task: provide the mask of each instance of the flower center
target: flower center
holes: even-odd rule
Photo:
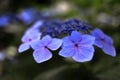
[[[105,39],[100,39],[102,43],[105,43]]]
[[[32,40],[33,39],[29,38],[28,41],[31,42]]]
[[[78,47],[78,44],[75,44],[75,47]]]

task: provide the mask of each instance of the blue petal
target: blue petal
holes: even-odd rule
[[[76,48],[72,47],[64,47],[60,50],[59,54],[60,56],[67,57],[71,57],[75,54],[76,50]]]
[[[36,33],[40,33],[39,29],[37,28],[35,28],[31,27],[27,29],[25,33],[26,34]]]
[[[43,22],[44,21],[40,20],[36,22],[35,22],[33,26],[32,24],[32,28],[40,28],[42,26]]]
[[[72,37],[70,37],[73,42],[79,42],[81,39],[81,34],[80,33],[76,31],[72,31],[71,36]]]
[[[38,49],[33,52],[33,56],[35,60],[37,63],[41,63],[50,59],[51,57],[52,59],[52,55],[50,51],[49,51],[45,48],[42,48]]]
[[[57,50],[62,44],[62,40],[61,39],[53,38],[50,44],[46,46],[50,49],[53,50]]]
[[[76,50],[78,50],[72,58],[76,61],[79,62],[84,62],[92,60],[94,54],[94,50],[93,46],[90,46],[86,47],[81,47]]]
[[[47,35],[43,37],[41,41],[41,43],[45,46],[47,46],[50,42],[51,44],[52,38],[48,35]]]
[[[22,38],[22,42],[30,42],[36,40],[40,40],[41,34],[42,33],[31,31],[33,32],[29,32],[25,33],[23,37]]]
[[[114,47],[112,46],[114,45],[104,44],[104,45],[102,49],[104,52],[105,53],[112,56],[116,56],[116,51]]]
[[[103,44],[101,40],[99,39],[95,39],[94,45],[95,45],[100,48],[104,47],[103,46]]]
[[[85,46],[94,44],[95,39],[96,38],[90,35],[82,35],[82,39],[81,39],[80,43],[83,47],[84,44]]]
[[[71,40],[70,37],[67,37],[63,38],[63,46],[61,47],[69,47],[67,46],[71,47],[69,46],[74,46],[74,44]]]
[[[95,29],[91,32],[93,36],[97,39],[97,38],[101,38],[104,39],[104,33],[99,29],[97,28]]]
[[[107,35],[104,35],[105,37],[106,42],[110,44],[113,44],[113,42],[112,38]]]
[[[39,48],[44,47],[44,45],[40,43],[42,42],[40,40],[36,40],[36,41],[31,42],[31,44],[30,44],[32,48],[32,49],[36,50],[37,49],[41,49]]]
[[[20,45],[18,49],[19,54],[20,53],[25,51],[29,49],[30,48],[29,44],[24,43]]]

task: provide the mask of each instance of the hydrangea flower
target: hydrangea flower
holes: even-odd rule
[[[76,31],[72,31],[71,35],[64,38],[63,39],[63,43],[62,48],[59,53],[59,55],[63,56],[64,57],[72,57],[75,61],[79,62],[83,62],[90,61],[93,57],[94,53],[94,49],[92,45],[93,45],[95,38],[93,36],[87,35],[88,34],[83,35]]]
[[[103,33],[100,29],[97,28],[93,30],[92,33],[92,34],[95,38],[95,43],[94,44],[98,47],[102,49],[104,53],[105,53],[112,56],[116,56],[116,52],[114,46],[113,45],[113,41],[110,37]]]
[[[9,17],[7,16],[1,16],[0,19],[0,27],[3,27],[7,25],[9,21]]]
[[[22,42],[24,42],[19,46],[18,50],[20,53],[25,51],[29,49],[30,48],[30,44],[34,41],[36,40],[40,40],[41,33],[37,31],[33,30],[34,31],[31,30],[29,31],[27,31],[22,38]]]
[[[57,50],[62,44],[62,40],[61,39],[53,38],[52,38],[48,35],[45,36],[40,40],[35,41],[31,43],[31,47],[34,49],[33,56],[35,60],[37,63],[41,63],[50,59],[51,57],[52,59],[52,55],[51,52],[47,49],[53,50]]]

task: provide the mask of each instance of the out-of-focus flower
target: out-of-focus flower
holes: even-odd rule
[[[2,52],[0,52],[0,61],[3,61],[5,58],[5,54]]]
[[[41,40],[33,41],[35,42],[31,43],[31,47],[34,49],[33,56],[35,60],[37,63],[41,63],[50,59],[51,57],[52,59],[52,55],[51,52],[47,49],[53,50],[57,50],[62,44],[62,40],[61,39],[53,38],[52,38],[48,35],[44,36]]]
[[[71,36],[66,36],[68,37],[63,38],[63,44],[62,49],[59,53],[59,55],[63,56],[64,57],[72,57],[75,61],[79,62],[83,62],[90,61],[93,57],[94,53],[94,49],[92,45],[93,45],[95,38],[93,36],[87,35],[83,35],[76,31],[72,31]]]
[[[9,20],[9,17],[7,16],[1,16],[0,19],[0,27],[4,27],[8,24]]]
[[[26,24],[30,24],[31,23],[38,18],[38,12],[35,10],[31,8],[29,8],[24,10],[18,15],[19,19],[20,19]]]
[[[6,48],[5,52],[6,56],[6,58],[11,59],[13,59],[17,54],[17,48],[14,46],[8,46],[10,47]]]
[[[107,26],[112,26],[110,25],[114,26],[118,26],[119,24],[119,19],[118,21],[117,17],[109,15],[109,14],[104,13],[100,13],[98,16],[97,21],[101,24]]]
[[[64,1],[61,1],[57,3],[55,7],[55,9],[56,13],[60,14],[67,13],[69,10],[70,12],[71,7],[72,9],[71,5],[73,5],[68,2]]]
[[[94,29],[92,32],[92,34],[95,38],[95,43],[94,44],[98,47],[102,49],[105,53],[112,56],[116,56],[116,52],[114,46],[113,45],[113,41],[110,37],[105,34],[99,29],[97,28],[98,29]]]

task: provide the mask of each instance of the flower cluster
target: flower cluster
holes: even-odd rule
[[[100,29],[96,28],[97,29],[92,30],[92,28],[88,23],[81,21],[77,19],[71,19],[64,21],[59,19],[55,19],[53,20],[50,19],[46,20],[39,20],[33,25],[28,29],[26,31],[23,36],[21,40],[22,42],[23,43],[19,46],[18,51],[21,53],[31,48],[34,50],[33,53],[34,60],[38,63],[41,63],[48,60],[52,58],[52,52],[50,51],[60,50],[58,54],[59,55],[66,58],[70,57],[74,60],[78,62],[84,62],[92,60],[92,59],[94,55],[94,45],[102,49],[104,53],[105,53],[112,56],[116,56],[116,53],[115,48],[114,48],[112,39],[107,35],[103,33]],[[62,49],[59,49],[60,48]]]

